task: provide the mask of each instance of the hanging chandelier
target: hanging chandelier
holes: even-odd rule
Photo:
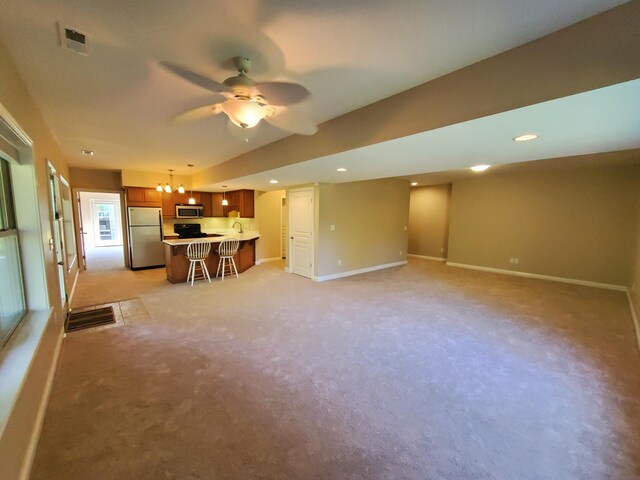
[[[164,186],[159,182],[156,188],[156,191],[161,192],[163,191],[167,193],[171,193],[176,191],[180,194],[185,194],[185,187],[181,184],[176,187],[172,186],[174,181],[173,176],[174,169],[168,169],[170,173],[169,174],[169,182],[164,185]]]

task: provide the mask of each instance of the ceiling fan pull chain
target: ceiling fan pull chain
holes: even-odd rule
[[[249,143],[249,141],[246,130],[246,127],[243,125],[242,127],[245,143]]]

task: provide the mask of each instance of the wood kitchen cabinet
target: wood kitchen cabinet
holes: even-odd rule
[[[175,205],[187,204],[191,194],[191,192],[187,191],[183,194],[181,194],[176,191],[171,193],[163,192],[162,195],[162,202],[163,218],[175,218]],[[212,217],[212,209],[211,194],[208,192],[197,192],[193,191],[193,197],[197,204],[203,204],[203,217]]]
[[[239,190],[240,202],[240,207],[239,211],[240,213],[240,217],[247,218],[254,218],[254,190]]]
[[[179,245],[173,246],[165,244],[165,267],[168,281],[172,283],[177,283],[186,282],[189,266],[189,261],[186,256],[187,245]],[[250,268],[255,264],[255,239],[240,242],[239,249],[234,258],[239,275],[240,274]],[[205,260],[210,275],[213,281],[215,281],[215,274],[218,267],[219,257],[216,251],[218,245],[214,243],[209,255]]]
[[[212,204],[211,216],[216,217],[228,217],[229,212],[234,211],[234,210],[239,212],[239,216],[243,218],[252,218],[255,216],[254,203],[254,190],[245,190],[226,191],[225,193],[215,192],[211,194],[211,206]],[[228,206],[223,206],[222,203],[224,197],[228,202]]]
[[[223,197],[222,193],[215,192],[211,194],[212,217],[223,217],[225,216],[224,212],[224,208],[222,204]]]
[[[135,187],[124,187],[127,205],[133,207],[162,207],[163,200],[162,193],[157,191],[155,188]]]
[[[241,242],[237,253],[234,257],[235,262],[239,273],[242,273],[255,264],[255,240]]]
[[[200,202],[203,206],[203,217],[213,217],[212,210],[212,206],[211,193],[207,192],[200,192]]]
[[[163,217],[168,218],[175,218],[175,208],[176,198],[177,192],[168,193],[166,192],[162,192],[162,211]]]

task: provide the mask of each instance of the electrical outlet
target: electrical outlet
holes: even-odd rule
[[[399,255],[402,256],[403,252],[401,251],[400,250]]]
[[[406,224],[404,227],[404,231],[407,231],[407,227]]]
[[[514,261],[515,264],[519,264],[519,259],[517,258],[515,258]]]
[[[330,225],[330,231],[335,231],[335,225],[331,224],[333,225]]]
[[[509,261],[510,264],[513,264],[514,262],[514,258],[510,258]]]
[[[442,253],[444,253],[444,248],[441,248],[440,251]]]
[[[338,259],[337,263],[339,267],[341,264],[341,259]]]

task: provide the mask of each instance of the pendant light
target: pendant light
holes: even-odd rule
[[[188,200],[188,204],[192,205],[196,204],[195,198],[193,197],[192,182],[193,184],[192,175],[192,169],[193,165],[192,164],[188,164],[189,168],[190,180],[190,197]]]
[[[163,186],[160,182],[156,187],[156,191],[161,192],[163,191],[167,193],[171,193],[176,191],[180,194],[185,194],[185,189],[181,183],[178,187],[173,187],[173,175],[174,169],[168,169],[170,173],[169,176],[169,182]]]
[[[228,200],[226,198],[226,194],[225,196],[226,191],[227,190],[223,191],[223,195],[222,206],[228,206]],[[223,188],[225,189],[228,187],[225,185],[223,185]]]

